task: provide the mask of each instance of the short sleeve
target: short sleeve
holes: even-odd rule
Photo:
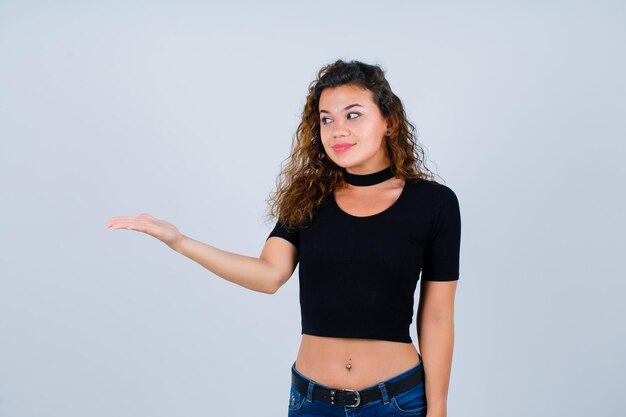
[[[458,199],[453,190],[442,184],[442,194],[434,209],[431,232],[426,244],[424,261],[422,271],[422,279],[429,281],[451,281],[459,279],[459,264],[461,233],[461,219]]]
[[[299,250],[299,246],[300,234],[299,230],[289,229],[284,226],[278,219],[275,226],[266,239],[266,240],[273,236],[280,237],[290,242]]]

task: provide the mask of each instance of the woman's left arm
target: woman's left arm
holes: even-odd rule
[[[425,385],[427,405],[427,417],[447,417],[447,399],[452,360],[454,337],[454,303],[457,281],[422,281],[420,292],[420,298],[416,321],[419,349],[422,359],[425,376]]]

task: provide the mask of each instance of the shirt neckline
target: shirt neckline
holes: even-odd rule
[[[386,213],[392,211],[395,207],[399,205],[405,194],[407,194],[407,189],[409,181],[406,178],[401,192],[397,199],[388,207],[382,211],[371,215],[363,216],[359,216],[353,215],[341,209],[335,199],[334,190],[331,194],[331,200],[334,207],[343,215],[350,218],[357,219],[369,219],[384,215]]]

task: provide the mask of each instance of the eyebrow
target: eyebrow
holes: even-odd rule
[[[344,111],[356,106],[362,107],[364,107],[359,104],[355,103],[348,106],[343,109]],[[325,110],[320,110],[319,113],[331,113]]]

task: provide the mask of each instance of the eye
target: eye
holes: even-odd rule
[[[361,116],[361,114],[357,112],[351,112],[349,113],[348,114],[348,119],[355,119]],[[330,120],[330,118],[324,117],[322,118],[321,119],[321,123],[324,125],[329,124],[325,122],[326,119]],[[356,117],[350,117],[350,115],[356,115]]]

